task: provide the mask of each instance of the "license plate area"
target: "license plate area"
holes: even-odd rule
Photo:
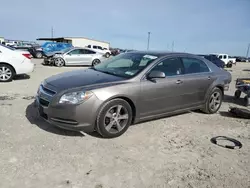
[[[47,120],[48,118],[47,114],[45,112],[44,114],[44,109],[40,104],[38,108],[39,114],[42,118],[43,118]]]

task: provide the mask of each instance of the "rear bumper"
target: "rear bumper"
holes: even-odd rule
[[[225,84],[224,89],[224,91],[228,91],[229,89],[229,84]]]
[[[46,121],[52,125],[56,126],[63,129],[75,131],[93,132],[95,128],[95,124],[96,116],[99,106],[99,105],[96,104],[100,101],[96,101],[95,97],[91,98],[83,103],[77,106],[73,105],[69,106],[69,105],[53,107],[49,106],[47,107],[41,104],[41,99],[37,98],[36,96],[35,102],[35,106],[39,113],[40,117],[41,117]]]
[[[24,62],[20,64],[20,66],[16,69],[16,73],[17,75],[20,74],[28,74],[33,72],[34,70],[34,64],[30,61],[32,60],[26,59],[28,60],[24,60]]]

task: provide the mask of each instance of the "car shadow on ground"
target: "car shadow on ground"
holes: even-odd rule
[[[58,128],[52,125],[51,125],[41,118],[38,113],[36,107],[35,109],[34,103],[32,103],[28,105],[26,109],[26,117],[31,124],[35,125],[41,129],[48,132],[55,134],[66,136],[73,136],[84,137],[85,135],[80,132],[66,130]]]
[[[13,80],[15,81],[20,80],[25,80],[30,79],[30,76],[26,74],[21,74],[23,75],[18,75],[14,76]]]
[[[241,97],[242,98],[237,99],[233,96],[228,95],[224,95],[223,102],[226,102],[230,104],[233,104],[241,106],[245,106],[244,100],[244,96],[246,95],[242,94]]]

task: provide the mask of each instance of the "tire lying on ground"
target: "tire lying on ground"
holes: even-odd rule
[[[229,111],[233,116],[246,119],[250,119],[250,111],[246,109],[242,108],[232,107],[229,109]]]

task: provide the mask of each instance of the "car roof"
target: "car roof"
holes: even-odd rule
[[[196,56],[198,55],[187,53],[181,52],[177,52],[161,51],[131,51],[126,53],[133,53],[142,54],[146,54],[155,56],[160,57],[166,56],[170,55],[168,56],[175,55],[189,55]]]

